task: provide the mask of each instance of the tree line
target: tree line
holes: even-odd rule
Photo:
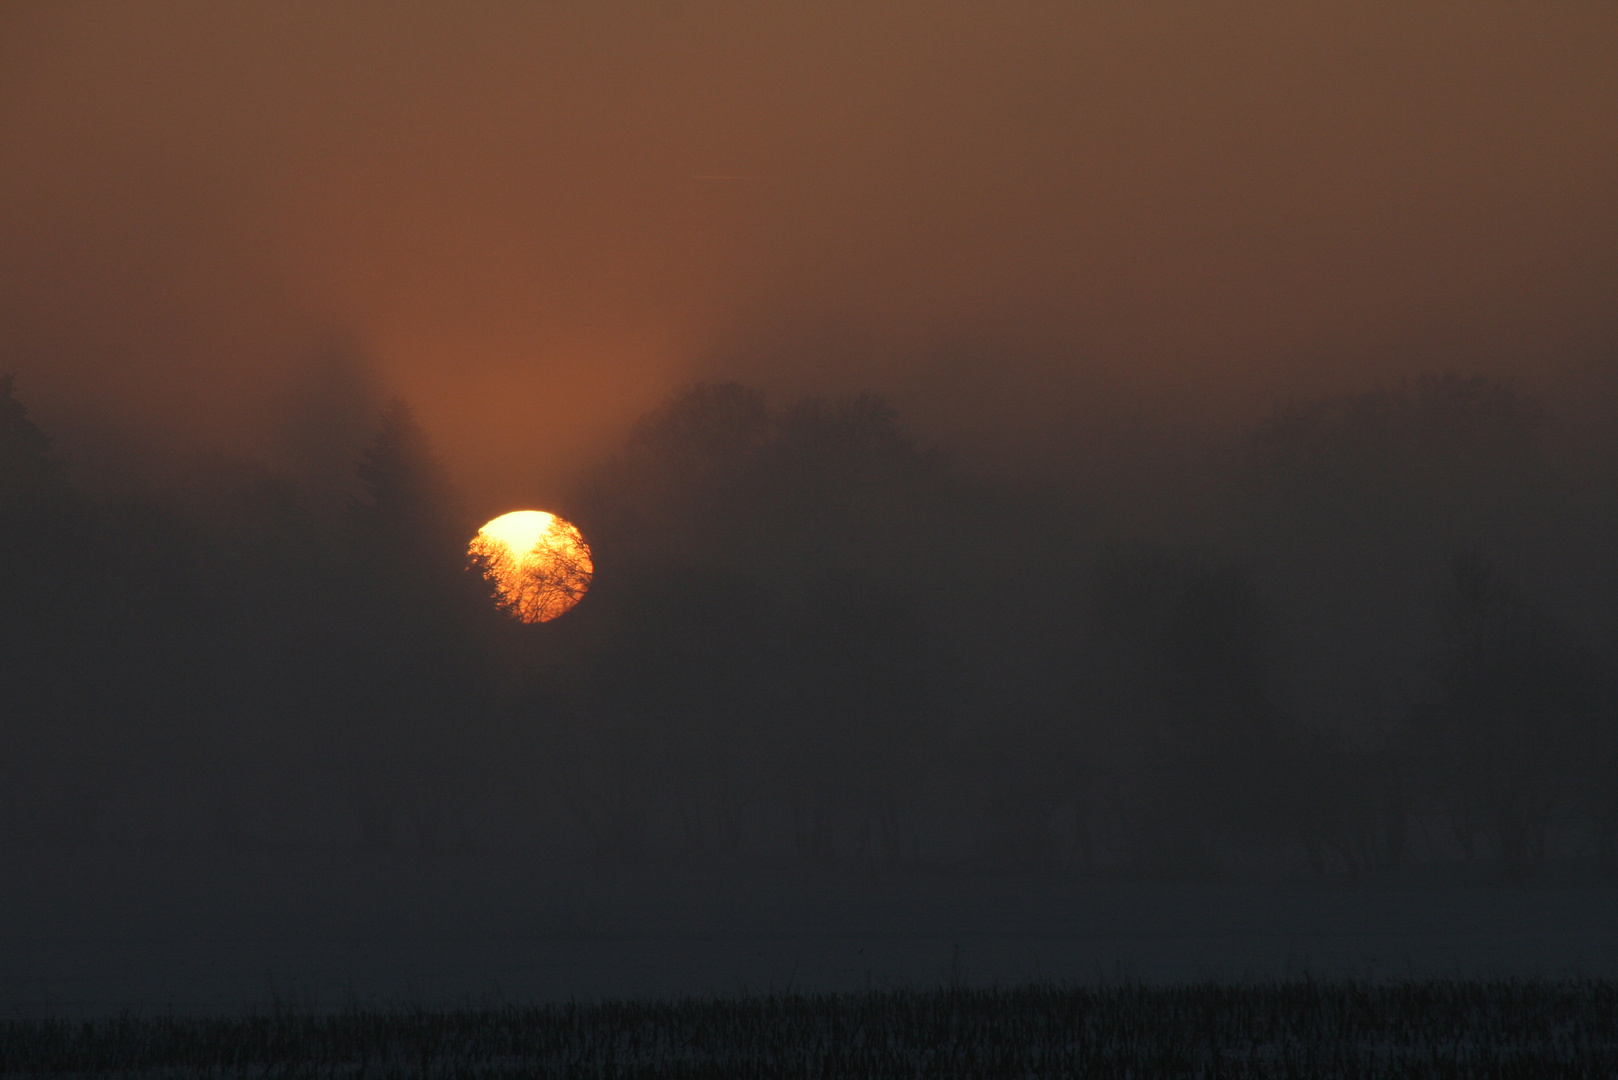
[[[1437,376],[1284,408],[1209,453],[1189,444],[1177,467],[1201,469],[1194,499],[1172,477],[1111,488],[1068,474],[996,476],[915,442],[887,401],[868,395],[777,403],[740,384],[693,385],[644,418],[557,510],[584,529],[598,571],[590,595],[563,619],[529,626],[503,616],[465,552],[473,522],[408,405],[390,405],[353,473],[352,498],[334,515],[298,483],[245,461],[220,466],[182,489],[116,499],[85,496],[4,378],[0,390],[0,834],[13,843],[500,848],[540,859],[788,861],[818,865],[1186,877],[1252,872],[1363,874],[1433,863],[1521,868],[1618,859],[1614,499],[1599,456],[1560,453],[1543,410],[1512,385],[1479,377]]]

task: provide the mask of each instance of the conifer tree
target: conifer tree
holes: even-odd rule
[[[0,501],[10,501],[20,498],[50,498],[67,494],[66,466],[51,454],[51,441],[29,417],[27,410],[15,395],[15,376],[0,374]]]
[[[396,398],[383,411],[379,430],[356,469],[362,492],[350,507],[348,538],[351,556],[360,566],[363,576],[391,588],[432,590],[458,576],[465,561],[465,546],[470,534],[456,495],[428,437],[407,402]]]

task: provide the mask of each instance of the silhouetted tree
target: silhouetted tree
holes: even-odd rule
[[[15,376],[0,374],[0,502],[11,504],[20,499],[65,497],[69,491],[65,465],[51,453],[51,441],[29,417],[26,409],[15,395]]]
[[[563,781],[574,793],[572,809],[600,853],[619,860],[639,857],[653,838],[657,810],[667,808],[672,841],[687,854],[735,856],[755,834],[780,762],[779,729],[788,722],[793,701],[783,677],[787,627],[779,613],[752,583],[711,563],[662,563],[653,572],[613,578],[590,618],[606,617],[612,626],[591,657],[595,677],[573,739],[585,766]]]
[[[1301,735],[1285,804],[1278,808],[1288,815],[1312,873],[1346,872],[1352,876],[1399,867],[1410,858],[1409,835],[1414,808],[1410,803],[1408,764],[1392,747],[1365,748],[1346,745],[1328,735]]]
[[[1454,836],[1469,861],[1479,856],[1482,841],[1496,858],[1514,863],[1543,859],[1554,852],[1559,831],[1569,824],[1577,795],[1578,762],[1590,751],[1589,726],[1596,703],[1589,664],[1543,611],[1525,600],[1476,552],[1452,557],[1448,585],[1440,600],[1440,644],[1430,663],[1437,698],[1417,711],[1414,722],[1430,779],[1443,803]]]
[[[691,761],[656,785],[670,799],[685,842],[734,849],[744,811],[778,815],[800,853],[817,858],[898,858],[928,722],[942,737],[940,655],[920,598],[928,594],[947,605],[951,574],[933,554],[946,544],[932,524],[945,518],[936,496],[938,468],[907,439],[892,408],[878,398],[810,399],[773,410],[758,391],[727,383],[690,387],[636,425],[623,451],[589,484],[582,503],[605,574],[585,623],[609,627],[598,653],[613,719],[595,731],[621,730],[626,762],[655,745],[664,762]],[[662,716],[661,729],[635,717]]]
[[[362,491],[349,510],[348,533],[351,555],[382,593],[394,592],[417,604],[424,598],[416,590],[424,588],[435,594],[445,589],[445,582],[461,580],[471,530],[454,491],[428,437],[407,402],[395,398],[382,413],[378,433],[365,452],[356,471]]]
[[[1393,387],[1286,408],[1256,430],[1247,441],[1259,495],[1294,528],[1346,530],[1357,539],[1390,527],[1405,529],[1418,525],[1444,533],[1478,526],[1479,519],[1499,510],[1501,495],[1520,491],[1540,478],[1543,417],[1539,404],[1512,385],[1482,376],[1426,375]]]
[[[1277,603],[1270,608],[1289,673],[1284,692],[1288,714],[1306,719],[1313,731],[1310,767],[1320,779],[1302,791],[1312,859],[1322,867],[1331,857],[1350,867],[1405,857],[1405,818],[1418,812],[1411,800],[1420,770],[1395,738],[1396,722],[1411,683],[1426,676],[1422,660],[1430,649],[1432,573],[1450,551],[1482,545],[1503,550],[1529,550],[1535,542],[1533,530],[1552,520],[1557,478],[1542,449],[1544,418],[1539,404],[1512,383],[1482,376],[1424,375],[1389,387],[1286,407],[1251,433],[1245,442],[1247,476],[1233,505],[1234,538]]]
[[[334,722],[346,731],[342,770],[365,844],[386,844],[406,837],[421,844],[449,839],[468,793],[468,727],[490,712],[480,695],[476,636],[468,625],[475,599],[490,590],[467,565],[466,546],[472,531],[429,439],[406,403],[396,399],[382,413],[379,429],[357,468],[362,493],[350,506],[344,539],[348,610],[339,613],[341,642],[336,654],[348,669],[349,696],[340,703]],[[332,685],[345,685],[343,672],[331,672]]]
[[[1513,539],[1553,489],[1541,446],[1542,415],[1538,404],[1510,384],[1477,376],[1425,376],[1388,388],[1289,407],[1258,428],[1247,440],[1250,484],[1244,494],[1244,544],[1280,593],[1298,598],[1300,614],[1327,607],[1338,614],[1330,624],[1313,619],[1286,630],[1323,653],[1329,646],[1308,641],[1317,630],[1359,631],[1360,640],[1336,643],[1339,655],[1364,657],[1363,665],[1399,681],[1395,671],[1423,648],[1419,619],[1432,569],[1445,552]]]
[[[1118,765],[1135,794],[1127,803],[1148,865],[1181,873],[1206,874],[1216,870],[1220,842],[1272,839],[1287,811],[1286,779],[1293,757],[1293,736],[1274,703],[1265,641],[1266,627],[1253,586],[1241,569],[1176,556],[1146,545],[1116,555],[1100,572],[1095,594],[1099,693],[1126,734]]]
[[[52,725],[61,723],[63,679],[69,678],[71,623],[62,616],[74,605],[79,583],[72,572],[81,539],[69,509],[70,492],[64,465],[51,453],[50,439],[36,426],[15,394],[14,376],[0,376],[0,681],[5,687],[0,706],[0,827],[13,828],[30,815],[20,803],[31,773],[38,774],[43,739]]]
[[[730,382],[689,386],[636,423],[622,449],[582,486],[581,511],[592,545],[609,552],[614,562],[631,567],[665,560],[686,561],[711,559],[734,543],[736,527],[745,523],[743,508],[737,505],[737,479],[759,447],[774,435],[775,425],[762,392]]]
[[[64,584],[60,575],[73,559],[82,518],[76,511],[65,464],[51,453],[51,440],[39,429],[15,395],[14,376],[0,376],[0,595],[12,620],[41,618],[44,612],[34,606],[50,599]]]

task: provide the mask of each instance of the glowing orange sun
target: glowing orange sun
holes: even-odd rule
[[[503,610],[525,623],[549,621],[567,612],[578,603],[589,587],[594,573],[591,552],[577,527],[553,514],[537,511],[517,511],[497,517],[483,526],[469,546],[469,557],[493,585],[495,599]]]

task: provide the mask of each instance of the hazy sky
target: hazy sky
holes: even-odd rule
[[[786,391],[885,389],[927,426],[967,419],[982,440],[1015,439],[1107,401],[1234,409],[1420,369],[1561,370],[1618,358],[1618,21],[1610,0],[1582,2],[959,2],[387,4],[9,3],[0,8],[0,363],[48,426],[121,425],[140,436],[266,452],[293,466],[316,459],[344,417],[397,390],[413,400],[479,505],[539,500],[673,386],[696,377],[734,376]]]

